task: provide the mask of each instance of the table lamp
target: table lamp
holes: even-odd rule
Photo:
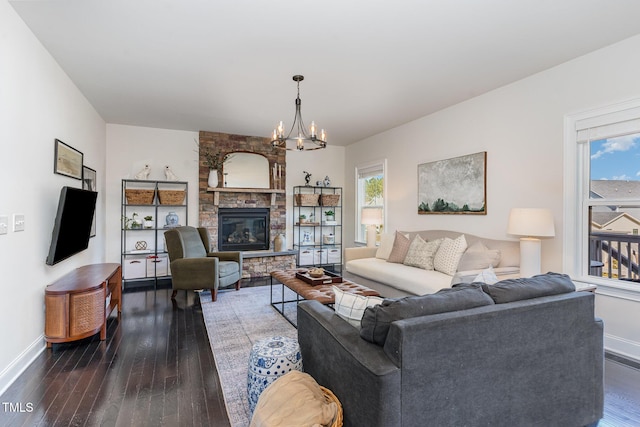
[[[555,236],[553,214],[549,209],[535,208],[513,208],[510,212],[507,233],[518,236],[522,236],[520,239],[520,273],[521,277],[529,277],[541,273],[541,242],[539,237],[551,237]]]
[[[361,224],[367,225],[367,247],[376,247],[376,225],[381,225],[383,222],[383,212],[382,208],[366,208],[366,207],[362,209],[361,218]]]

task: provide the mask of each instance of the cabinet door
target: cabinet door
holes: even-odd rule
[[[101,288],[96,290],[77,294],[73,294],[69,296],[69,306],[70,314],[69,335],[71,338],[91,332],[100,329],[105,321],[105,290]]]

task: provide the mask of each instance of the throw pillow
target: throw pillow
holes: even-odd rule
[[[454,275],[457,270],[459,262],[467,246],[466,240],[464,235],[461,235],[455,239],[445,238],[438,249],[434,258],[434,269],[448,275]]]
[[[398,320],[453,311],[463,310],[486,305],[492,305],[493,301],[490,296],[485,294],[479,284],[470,284],[463,287],[449,288],[443,289],[434,294],[408,297],[395,300],[386,299],[382,304],[366,309],[361,322],[360,336],[366,340],[384,346],[391,324]]]
[[[501,255],[500,250],[492,250],[486,247],[481,241],[477,241],[466,250],[460,260],[457,271],[464,271],[485,269],[491,266],[495,267],[500,263]]]
[[[408,236],[396,231],[392,250],[386,262],[398,263],[402,263],[404,260],[408,251],[410,245],[410,241]]]
[[[325,398],[324,393],[319,385],[309,374],[294,370],[277,379],[263,391],[259,398],[251,420],[250,427],[301,426],[331,425],[338,414],[338,408],[335,402],[330,402]]]
[[[494,284],[498,282],[499,280],[495,273],[495,272],[491,266],[490,267],[484,270],[475,277],[474,282],[479,282],[487,284]]]
[[[394,234],[390,233],[382,233],[380,237],[380,244],[376,252],[375,257],[382,259],[387,260],[393,248],[394,238]]]
[[[377,305],[383,302],[383,298],[372,296],[368,297],[342,291],[342,290],[335,286],[331,286],[335,296],[334,309],[337,315],[344,319],[353,326],[359,329],[361,320],[365,309],[368,307]]]
[[[482,285],[483,289],[493,300],[496,304],[554,295],[571,292],[575,292],[575,286],[568,275],[555,273],[550,273],[539,275],[529,278],[507,279],[492,285]]]
[[[435,254],[439,247],[443,239],[439,239],[432,241],[426,241],[417,234],[411,243],[406,256],[403,262],[406,265],[421,268],[427,270],[434,270],[434,265],[433,261]]]

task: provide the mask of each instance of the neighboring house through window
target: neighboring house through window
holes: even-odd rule
[[[386,217],[384,209],[385,181],[386,160],[380,160],[356,166],[356,226],[355,228],[356,232],[355,241],[361,243],[365,243],[367,234],[367,226],[362,223],[362,210],[368,208],[378,208],[382,209],[382,218]],[[384,223],[377,226],[377,234],[378,238],[384,227]]]
[[[601,285],[640,293],[640,100],[569,116],[565,120],[565,220],[566,228],[564,244],[565,252],[565,270],[578,280],[593,282]]]

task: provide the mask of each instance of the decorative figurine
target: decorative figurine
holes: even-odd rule
[[[323,186],[323,182],[319,180],[317,181],[316,182],[316,186],[320,187]]]
[[[325,187],[329,187],[331,186],[331,182],[329,176],[327,176],[329,175],[325,176],[324,181],[324,185]]]
[[[310,186],[310,181],[312,174],[306,171],[303,171],[303,172],[305,175],[305,186]]]
[[[170,167],[171,166],[165,166],[165,172],[166,180],[169,181],[178,181],[179,179],[173,172]]]
[[[141,180],[145,180],[149,178],[148,177],[150,173],[150,168],[148,164],[147,164],[142,170],[135,175],[135,179]]]

